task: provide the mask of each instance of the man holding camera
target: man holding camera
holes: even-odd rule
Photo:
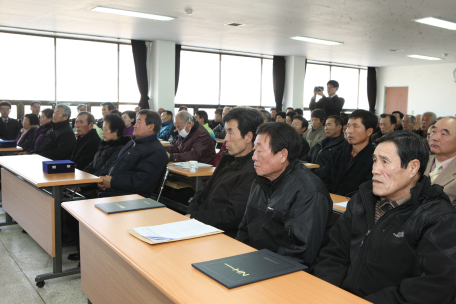
[[[339,83],[334,80],[330,80],[327,84],[328,97],[325,96],[323,92],[325,88],[321,87],[315,87],[314,91],[314,95],[311,99],[309,106],[311,111],[318,108],[325,110],[327,116],[334,115],[340,116],[341,111],[345,102],[344,98],[338,97],[336,93],[339,87]],[[316,96],[317,94],[323,97],[318,101],[316,103]]]

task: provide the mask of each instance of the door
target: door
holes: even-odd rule
[[[385,101],[384,114],[392,114],[393,111],[399,111],[403,113],[403,114],[407,114],[408,100],[408,87],[385,87]]]

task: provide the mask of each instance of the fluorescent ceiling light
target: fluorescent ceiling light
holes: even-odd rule
[[[420,23],[438,27],[447,29],[452,30],[456,30],[456,23],[439,19],[432,17],[426,17],[428,18],[417,19],[413,20]]]
[[[328,45],[340,45],[344,43],[342,42],[331,41],[319,39],[306,37],[301,36],[297,36],[295,37],[291,37],[291,39],[303,41],[308,42],[321,44]]]
[[[92,11],[108,13],[121,15],[135,17],[150,19],[162,21],[169,21],[174,19],[176,18],[172,17],[157,15],[145,13],[131,11],[118,9],[103,7],[98,6],[98,7],[93,8]]]
[[[442,58],[432,57],[420,55],[406,55],[409,57],[418,59],[431,60],[443,60]]]

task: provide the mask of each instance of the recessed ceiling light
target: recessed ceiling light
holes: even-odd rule
[[[452,30],[456,30],[456,23],[439,19],[432,17],[426,17],[428,18],[417,19],[413,20],[420,23],[438,27],[447,29]]]
[[[98,6],[98,7],[93,8],[92,11],[108,13],[121,15],[135,17],[150,19],[161,21],[169,21],[174,19],[176,18],[172,17],[157,15],[145,13],[131,11],[112,8]]]
[[[244,24],[236,23],[229,23],[224,25],[236,27],[241,26],[245,25]]]
[[[302,36],[298,36],[294,37],[291,37],[291,39],[308,42],[321,44],[328,45],[339,45],[343,44],[343,42],[339,42],[326,40],[319,39],[306,37]]]
[[[419,55],[407,55],[408,57],[413,58],[419,59],[430,60],[444,60],[441,58],[434,57]]]

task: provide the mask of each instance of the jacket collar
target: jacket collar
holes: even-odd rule
[[[337,137],[336,138],[333,142],[329,147],[331,147],[337,145],[345,140],[343,132],[341,132],[341,134]],[[320,143],[322,147],[323,149],[328,141],[328,138],[324,138]]]
[[[158,140],[157,137],[157,133],[155,133],[150,135],[138,138],[131,137],[134,144],[140,144],[148,142],[152,142]]]
[[[57,129],[67,126],[69,126],[69,119],[67,119],[67,120],[56,123],[55,123],[52,121],[50,122],[52,127],[54,128],[52,129]]]
[[[233,168],[233,169],[237,171],[241,169],[245,163],[247,161],[252,158],[254,151],[252,151],[246,155],[241,157],[236,157],[229,155],[228,151],[224,151],[221,155],[221,159],[219,164],[224,167],[226,163],[230,163],[227,165]]]
[[[198,122],[194,122],[194,124],[191,129],[188,135],[184,138],[183,138],[179,135],[182,139],[182,142],[187,140],[191,138],[196,131],[200,125]]]
[[[131,137],[126,136],[122,136],[122,137],[115,139],[117,140],[106,141],[102,140],[100,143],[100,146],[111,146],[124,145],[128,143],[131,139]]]
[[[162,123],[162,127],[164,127],[170,125],[174,125],[173,120],[169,120],[171,121],[168,121],[164,123]]]
[[[98,138],[98,134],[97,132],[93,127],[88,133],[81,137],[82,136],[77,135],[77,140],[82,141],[80,140],[87,139],[88,139],[95,136],[95,134]]]
[[[298,159],[294,159],[296,160],[291,161],[284,171],[283,171],[279,177],[272,181],[264,177],[257,177],[257,179],[261,188],[266,191],[269,195],[273,193],[287,176],[292,173],[295,169],[301,165],[301,161]]]

